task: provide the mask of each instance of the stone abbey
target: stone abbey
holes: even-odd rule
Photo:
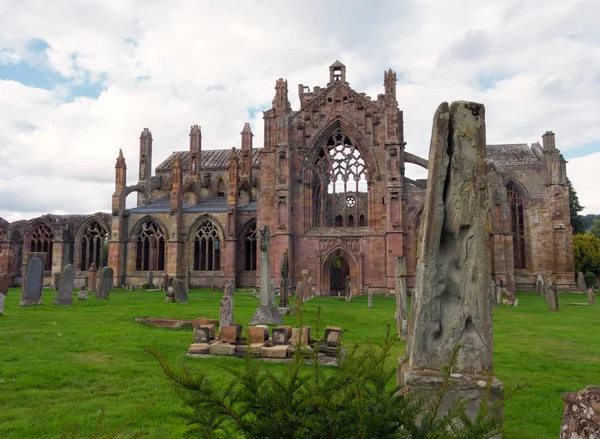
[[[150,270],[155,276],[188,277],[191,286],[222,286],[232,279],[237,286],[258,286],[257,231],[264,224],[271,230],[271,276],[279,286],[281,258],[287,249],[292,286],[300,279],[302,270],[308,270],[318,295],[335,295],[344,290],[344,279],[349,275],[353,295],[369,289],[384,293],[394,289],[394,258],[406,255],[409,287],[413,285],[419,239],[420,220],[427,181],[405,177],[406,162],[427,168],[428,160],[409,153],[404,135],[403,113],[399,108],[396,93],[396,74],[390,69],[384,73],[384,90],[375,100],[351,88],[346,77],[346,67],[338,61],[329,67],[329,81],[325,87],[298,85],[300,108],[294,111],[289,103],[287,80],[277,79],[272,107],[264,112],[264,147],[255,149],[250,124],[243,126],[239,149],[203,149],[200,125],[191,126],[189,148],[173,153],[152,170],[152,133],[145,128],[140,136],[139,182],[127,186],[127,164],[121,152],[116,160],[116,185],[110,213],[87,215],[46,215],[31,220],[8,223],[0,218],[0,277],[8,277],[10,285],[20,285],[27,252],[46,252],[44,283],[50,285],[66,264],[75,264],[77,279],[84,279],[91,264],[113,268],[115,285],[143,285]],[[540,143],[487,145],[488,186],[492,228],[489,232],[492,255],[492,279],[511,288],[534,289],[537,273],[554,280],[562,291],[574,287],[574,267],[566,163],[556,146],[553,132],[545,132]],[[126,208],[126,198],[136,191],[138,207]]]

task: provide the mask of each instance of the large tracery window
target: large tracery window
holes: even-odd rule
[[[98,269],[104,265],[104,261],[103,252],[108,235],[106,229],[101,224],[96,221],[92,221],[85,227],[80,242],[80,258],[79,267],[81,271],[87,271],[93,262]]]
[[[364,160],[359,151],[349,137],[338,131],[329,138],[319,151],[316,159],[312,181],[312,227],[352,227],[365,226],[367,222],[367,204],[368,175]],[[361,218],[357,222],[355,218]]]
[[[245,252],[245,271],[255,271],[257,267],[257,234],[256,223],[253,223],[246,234],[244,243],[245,247],[244,254]]]
[[[511,182],[507,186],[508,204],[509,202],[511,221],[511,228],[513,235],[513,247],[514,263],[515,269],[526,269],[525,246],[525,234],[524,217],[522,197],[518,188],[515,184]]]
[[[31,234],[30,239],[30,252],[46,252],[46,261],[44,270],[49,271],[52,269],[52,261],[53,239],[53,234],[49,227],[45,224],[41,222]]]
[[[199,271],[216,271],[220,270],[220,240],[218,231],[213,222],[207,219],[202,222],[195,233],[194,240],[194,270]]]
[[[139,232],[136,237],[136,271],[163,271],[165,260],[165,235],[157,223],[152,220],[147,220],[141,227]]]

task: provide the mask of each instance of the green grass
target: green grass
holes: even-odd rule
[[[164,303],[164,292],[112,292],[109,301],[75,301],[71,308],[51,305],[55,292],[45,289],[43,306],[23,307],[18,306],[20,289],[9,289],[4,316],[0,316],[0,438],[55,438],[60,436],[67,421],[72,431],[75,424],[80,424],[81,437],[92,437],[97,427],[100,412],[104,409],[103,426],[105,432],[116,430],[148,403],[155,403],[137,417],[130,429],[146,428],[152,438],[181,438],[183,420],[178,416],[182,405],[173,392],[155,359],[141,349],[146,346],[155,348],[172,363],[180,363],[195,369],[209,370],[217,381],[229,378],[222,366],[243,366],[236,358],[192,359],[184,356],[192,340],[191,331],[160,329],[132,322],[135,317],[192,318],[200,316],[218,318],[220,293],[204,290],[192,290],[189,305]],[[600,307],[561,305],[560,312],[550,313],[544,299],[532,294],[519,294],[520,307],[503,306],[494,311],[495,353],[496,375],[507,387],[525,383],[531,386],[509,401],[505,410],[506,438],[550,438],[558,435],[563,408],[561,393],[579,390],[590,384],[600,385],[600,346],[597,331],[600,326]],[[322,306],[322,313],[326,324],[340,326],[349,330],[343,337],[346,344],[365,344],[367,339],[377,342],[383,339],[388,324],[394,326],[394,298],[374,297],[373,308],[368,309],[366,297],[355,298],[350,304],[340,298],[317,298],[305,304],[304,325],[314,325],[318,306]],[[246,292],[236,292],[235,321],[247,324],[259,301]],[[586,295],[560,295],[560,301],[586,303]],[[284,317],[287,324],[297,324],[298,314]],[[395,347],[397,356],[404,354],[405,344],[400,342]],[[281,370],[282,364],[267,364],[272,370]]]

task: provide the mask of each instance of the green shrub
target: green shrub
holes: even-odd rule
[[[439,411],[441,401],[452,385],[450,375],[459,347],[456,347],[450,364],[444,368],[445,381],[439,390],[426,397],[418,396],[395,385],[398,363],[391,355],[391,348],[397,341],[397,337],[390,335],[389,331],[381,346],[369,345],[365,351],[351,349],[338,367],[322,367],[318,362],[318,343],[315,349],[312,368],[305,367],[298,348],[293,361],[287,365],[283,373],[277,374],[264,369],[262,361],[247,356],[243,367],[227,369],[233,377],[226,386],[217,385],[203,370],[193,371],[183,366],[178,369],[171,367],[160,354],[150,349],[145,349],[156,357],[179,398],[184,402],[187,408],[184,412],[188,435],[203,438],[315,438],[376,438],[380,439],[403,438],[421,439],[430,438],[489,438],[501,432],[504,401],[481,405],[478,416],[471,421],[466,414],[464,401],[457,401],[446,414]],[[491,390],[491,376],[486,391]]]
[[[584,277],[587,288],[593,288],[596,284],[596,277],[595,273],[589,271],[584,274]]]

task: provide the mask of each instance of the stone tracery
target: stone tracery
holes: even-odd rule
[[[199,226],[195,233],[194,240],[194,271],[216,271],[220,270],[220,245],[221,243],[218,231],[214,224],[210,219],[206,219]]]
[[[50,228],[44,223],[40,223],[33,231],[30,235],[30,252],[45,252],[47,255],[44,270],[52,270],[52,263],[53,241],[54,235]]]
[[[142,224],[138,233],[135,239],[136,243],[136,271],[152,271],[157,270],[162,272],[165,268],[165,237],[164,233],[158,224],[150,218]]]

